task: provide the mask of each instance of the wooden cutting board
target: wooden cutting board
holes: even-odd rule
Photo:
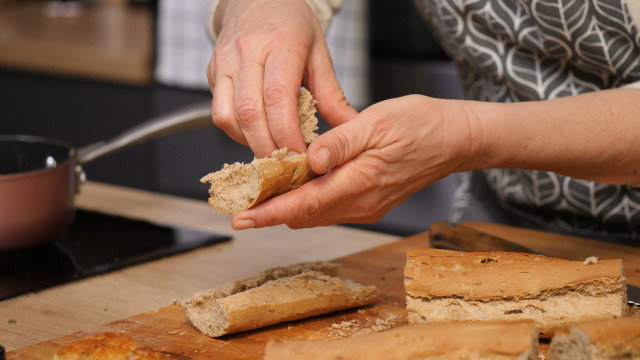
[[[281,324],[257,330],[214,339],[203,335],[193,328],[179,305],[174,305],[107,324],[94,329],[51,340],[7,353],[7,359],[51,359],[57,348],[74,340],[101,332],[117,332],[126,333],[140,346],[167,353],[178,359],[261,359],[267,339],[274,338],[321,340],[346,338],[352,335],[378,331],[391,327],[406,324],[405,297],[402,273],[408,247],[429,247],[428,234],[424,233],[409,237],[400,241],[335,260],[342,264],[341,275],[364,284],[377,286],[381,294],[377,303],[358,310],[348,310],[314,318]],[[603,258],[623,258],[628,282],[640,287],[640,248],[616,245],[578,238],[492,224],[472,222],[465,225],[515,242],[550,256],[578,260],[594,255]]]

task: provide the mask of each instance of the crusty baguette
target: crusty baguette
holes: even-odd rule
[[[200,181],[211,185],[209,192],[210,196],[208,202],[215,208],[224,213],[233,214],[254,206],[270,198],[287,192],[296,189],[316,176],[309,167],[306,153],[286,157],[287,148],[276,150],[270,157],[253,160],[250,164],[239,163],[227,164],[219,171],[204,176]],[[298,113],[305,142],[308,144],[318,136],[315,132],[318,128],[317,123],[315,101],[309,91],[305,89],[301,89],[298,101]]]
[[[598,320],[584,322],[575,324],[568,329],[557,332],[553,338],[549,350],[549,360],[602,360],[625,359],[640,359],[640,318],[636,317],[631,318]]]
[[[374,286],[364,286],[349,280],[342,280],[331,275],[336,275],[338,264],[315,262],[267,270],[252,278],[228,283],[217,289],[213,289],[198,293],[183,302],[182,305],[193,325],[203,333],[212,337],[263,327],[281,322],[295,320],[359,306],[374,302],[378,296]]]
[[[88,337],[79,339],[71,343],[58,348],[54,354],[54,360],[149,360],[172,359],[189,359],[179,354],[173,354],[154,350],[146,348],[140,348],[128,335],[120,333],[108,333],[101,333]]]
[[[570,261],[529,254],[497,252],[478,252],[468,253],[455,251],[431,249],[409,249],[405,271],[405,288],[407,296],[408,319],[410,323],[450,320],[458,321],[473,320],[534,319],[541,333],[547,336],[556,328],[575,322],[592,319],[621,317],[627,314],[626,287],[621,260],[601,260],[596,264],[585,265],[583,261]]]
[[[466,359],[470,360],[491,359],[508,360],[506,359],[531,360],[537,359],[538,342],[534,322],[530,320],[486,322],[439,322],[408,325],[381,332],[327,342],[273,339],[267,343],[264,360],[304,359],[309,360],[347,360],[351,359],[384,360],[407,360],[420,359],[427,360]]]

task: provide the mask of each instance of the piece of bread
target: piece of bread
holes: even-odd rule
[[[144,360],[177,359],[189,359],[181,355],[152,350],[147,348],[139,348],[135,342],[126,334],[106,332],[80,339],[57,349],[54,355],[54,360]]]
[[[628,311],[625,280],[621,260],[599,260],[597,264],[586,265],[581,261],[570,261],[529,254],[500,252],[463,252],[433,249],[409,249],[405,269],[405,288],[407,296],[408,319],[410,323],[433,321],[500,320],[515,319],[534,319],[540,332],[548,336],[555,328],[579,321],[603,318],[615,318],[625,316]]]
[[[377,292],[374,286],[364,286],[349,280],[342,280],[334,276],[339,265],[323,262],[314,262],[270,269],[254,277],[225,284],[219,288],[203,291],[184,301],[182,305],[193,325],[204,334],[213,337],[262,327],[282,322],[299,319],[360,306],[374,302],[377,298]]]
[[[568,329],[557,332],[552,339],[549,350],[549,360],[602,360],[625,359],[640,359],[640,318],[631,318],[599,320],[585,322],[575,324]]]
[[[304,359],[309,360],[346,360],[350,359],[385,360],[411,360],[418,359],[429,360],[462,359],[472,360],[489,359],[508,360],[506,359],[533,360],[538,358],[538,342],[534,322],[532,320],[484,322],[439,322],[409,325],[375,333],[328,342],[272,339],[267,343],[264,360]]]
[[[224,213],[234,214],[254,206],[270,198],[287,192],[296,189],[316,176],[309,167],[306,153],[286,157],[287,149],[283,148],[275,151],[270,157],[254,160],[248,164],[239,163],[227,164],[219,171],[204,176],[200,181],[211,185],[209,192],[210,196],[208,202],[215,208]],[[305,89],[301,89],[298,100],[298,113],[300,120],[300,127],[307,145],[318,136],[315,132],[318,128],[317,123],[315,101],[309,91]]]

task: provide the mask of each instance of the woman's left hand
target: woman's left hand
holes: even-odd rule
[[[236,230],[284,224],[292,228],[301,228],[344,223],[370,223],[380,220],[389,210],[405,201],[411,194],[454,172],[467,170],[467,165],[482,143],[471,135],[483,133],[475,126],[481,126],[468,103],[463,101],[440,100],[418,95],[411,95],[377,103],[365,110],[353,119],[338,126],[317,138],[308,149],[308,161],[313,171],[324,175],[295,190],[271,199],[255,207],[236,214],[231,224]]]

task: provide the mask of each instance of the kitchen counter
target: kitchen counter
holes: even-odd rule
[[[332,259],[398,240],[396,236],[337,226],[298,230],[292,230],[285,226],[239,231],[232,230],[230,226],[231,215],[220,214],[205,202],[88,181],[82,188],[77,200],[78,208],[126,216],[134,218],[184,226],[231,235],[233,240],[103,275],[93,277],[0,302],[0,342],[8,351],[123,318],[169,305],[173,300],[180,300],[202,289],[218,286],[227,281],[252,275],[266,268],[306,261]]]

